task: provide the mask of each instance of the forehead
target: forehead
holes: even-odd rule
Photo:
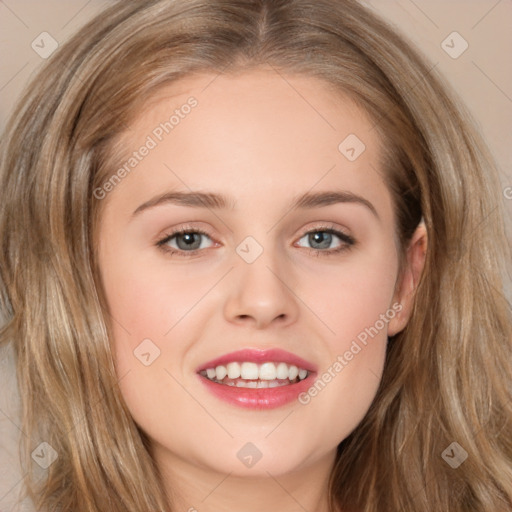
[[[135,143],[134,136],[151,132],[162,123],[169,120],[174,112],[183,120],[180,110],[189,110],[185,105],[192,96],[197,102],[198,108],[192,108],[193,118],[201,117],[203,121],[214,113],[218,116],[209,120],[223,128],[229,123],[245,122],[253,125],[255,130],[264,125],[267,132],[273,124],[279,133],[275,120],[279,121],[279,128],[287,122],[287,131],[280,135],[290,137],[298,134],[314,136],[317,131],[319,135],[328,131],[341,133],[345,130],[351,130],[362,135],[373,122],[365,111],[357,106],[348,94],[331,84],[314,77],[295,74],[291,75],[270,68],[263,67],[233,74],[226,74],[210,72],[192,74],[159,89],[150,97],[138,111],[124,139]],[[371,133],[367,138],[376,139],[376,133]],[[177,129],[172,136],[180,135]],[[196,116],[199,111],[204,116]]]
[[[188,189],[222,190],[226,195],[237,197],[239,201],[254,201],[270,187],[287,195],[296,195],[309,189],[341,186],[362,191],[381,183],[379,166],[380,142],[369,116],[346,95],[319,79],[304,76],[284,74],[272,69],[258,69],[230,75],[207,73],[189,76],[159,90],[136,115],[129,129],[121,138],[122,155],[116,164],[135,164],[122,184],[125,193],[139,197],[161,192],[162,187],[177,187]],[[145,146],[150,147],[142,158],[132,155]]]

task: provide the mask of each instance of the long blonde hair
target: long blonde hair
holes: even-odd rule
[[[502,511],[512,508],[512,432],[511,409],[512,319],[503,284],[511,261],[505,241],[501,193],[495,164],[467,112],[424,58],[374,14],[353,0],[152,0],[116,2],[59,48],[29,86],[8,125],[1,147],[0,188],[0,253],[1,307],[8,320],[1,332],[1,343],[12,342],[16,352],[18,382],[22,400],[22,429],[27,435],[20,454],[25,464],[27,492],[39,511],[110,512],[172,511],[172,500],[149,453],[148,439],[132,419],[122,399],[111,351],[108,310],[99,279],[96,256],[96,227],[101,220],[99,202],[92,192],[113,174],[112,157],[116,142],[145,102],[155,91],[194,72],[240,72],[265,63],[281,73],[317,77],[350,97],[371,116],[386,149],[381,164],[394,199],[398,236],[403,250],[422,216],[428,233],[428,248],[412,316],[405,330],[390,339],[383,379],[377,396],[363,422],[340,445],[330,480],[330,506],[367,512]],[[40,481],[32,470],[30,452],[44,440],[59,454]],[[467,452],[467,459],[455,470],[441,454],[455,442]]]

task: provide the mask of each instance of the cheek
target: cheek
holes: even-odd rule
[[[172,430],[177,439],[176,444],[185,443],[194,417],[201,414],[185,388],[178,384],[184,382],[182,363],[187,354],[191,340],[197,339],[196,327],[190,321],[196,311],[195,307],[212,284],[199,277],[185,276],[182,271],[154,264],[150,265],[142,259],[117,257],[115,263],[104,261],[103,281],[111,318],[113,352],[121,393],[135,422],[153,437],[165,439],[169,425],[176,410],[180,410],[180,419]]]
[[[381,245],[378,251],[366,253],[359,258],[354,257],[346,267],[326,268],[316,274],[316,280],[308,280],[308,284],[301,292],[303,297],[308,297],[308,305],[322,322],[328,356],[324,365],[320,368],[316,381],[298,400],[308,410],[308,414],[319,422],[337,426],[327,435],[335,442],[347,437],[365,415],[374,398],[380,383],[386,353],[388,324],[395,316],[399,306],[392,304],[397,267],[394,246]]]
[[[165,259],[158,262],[150,261],[143,255],[135,258],[136,250],[125,248],[116,252],[116,258],[103,258],[102,279],[109,308],[113,354],[122,393],[135,419],[147,424],[161,424],[166,415],[162,405],[163,396],[172,397],[171,402],[182,401],[180,410],[185,411],[190,405],[190,398],[171,376],[183,383],[183,378],[190,378],[183,367],[191,347],[200,337],[208,317],[212,313],[211,308],[205,314],[202,307],[208,300],[203,300],[218,279],[209,266],[194,272],[187,271],[183,266],[170,264]],[[130,258],[123,258],[122,254],[131,254]]]
[[[129,344],[134,347],[144,338],[164,339],[167,335],[194,307],[201,299],[208,287],[208,281],[202,280],[196,276],[186,276],[179,269],[151,264],[133,259],[124,261],[118,259],[115,266],[106,265],[103,280],[107,299],[113,319],[113,326],[121,335],[119,339],[126,339],[129,332]]]
[[[328,266],[319,266],[306,272],[307,277],[303,278],[301,289],[299,293],[311,310],[315,312],[325,327],[324,332],[332,350],[347,350],[351,341],[367,328],[372,326],[390,309],[395,287],[397,268],[397,261],[395,249],[391,244],[376,244],[374,250],[355,252],[338,265]],[[379,331],[383,331],[385,338],[387,323],[383,326],[378,324]]]

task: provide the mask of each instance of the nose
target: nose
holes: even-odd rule
[[[266,250],[254,263],[247,263],[243,261],[239,261],[235,270],[231,276],[231,284],[229,296],[225,303],[224,312],[225,318],[230,322],[242,325],[250,325],[258,329],[262,329],[274,323],[281,326],[286,326],[296,321],[299,311],[298,300],[296,292],[293,288],[293,278],[288,271],[283,271],[284,262],[278,263],[275,258],[270,258]]]

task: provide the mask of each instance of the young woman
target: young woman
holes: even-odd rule
[[[429,65],[382,21],[354,0],[153,0],[115,3],[58,50],[34,80],[11,120],[2,146],[0,219],[2,308],[7,319],[0,340],[14,348],[22,404],[22,458],[28,496],[38,511],[290,511],[425,512],[435,510],[497,512],[512,508],[511,317],[503,282],[510,259],[505,241],[499,184],[493,161],[466,113]]]

